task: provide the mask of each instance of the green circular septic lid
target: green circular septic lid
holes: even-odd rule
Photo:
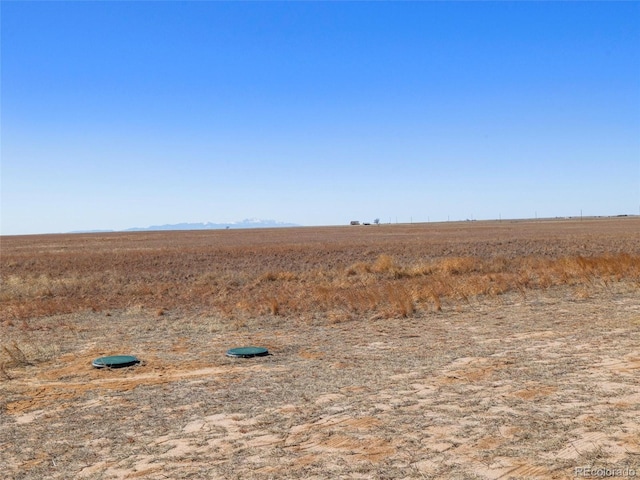
[[[92,366],[96,368],[119,368],[131,366],[140,363],[139,359],[134,356],[124,355],[117,355],[113,356],[100,357],[96,359],[92,362]]]
[[[250,346],[246,347],[234,348],[227,351],[226,354],[229,357],[249,358],[251,357],[268,355],[268,349],[261,347]]]

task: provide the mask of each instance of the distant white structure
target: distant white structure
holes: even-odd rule
[[[352,220],[350,223],[350,225],[360,225],[360,222],[356,220]]]

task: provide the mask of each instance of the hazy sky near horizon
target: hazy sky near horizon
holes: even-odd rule
[[[628,214],[640,214],[640,2],[125,2],[1,2],[1,235],[48,233],[95,229],[121,229],[179,222],[226,222],[257,218],[311,225],[347,224],[350,220],[394,222]]]

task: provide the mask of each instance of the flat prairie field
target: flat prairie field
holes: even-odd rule
[[[0,236],[0,473],[8,479],[337,479],[547,479],[640,477],[640,216],[629,217],[262,229],[15,236]],[[95,358],[120,354],[137,356],[141,363],[125,368],[92,368]],[[224,353],[242,345],[267,347],[268,356],[232,359]]]

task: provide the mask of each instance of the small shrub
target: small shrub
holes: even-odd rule
[[[392,257],[385,254],[381,254],[376,260],[372,266],[371,271],[378,273],[385,273],[393,271],[396,267]]]
[[[453,257],[449,258],[446,258],[440,261],[437,268],[443,273],[450,275],[460,275],[478,271],[480,268],[480,263],[478,259],[471,257]]]
[[[269,310],[272,315],[278,315],[280,311],[280,307],[278,302],[276,298],[271,298],[269,301]]]
[[[393,307],[393,312],[402,317],[410,317],[415,311],[415,305],[411,294],[402,286],[399,285],[389,286],[387,292],[389,296],[389,301]]]

